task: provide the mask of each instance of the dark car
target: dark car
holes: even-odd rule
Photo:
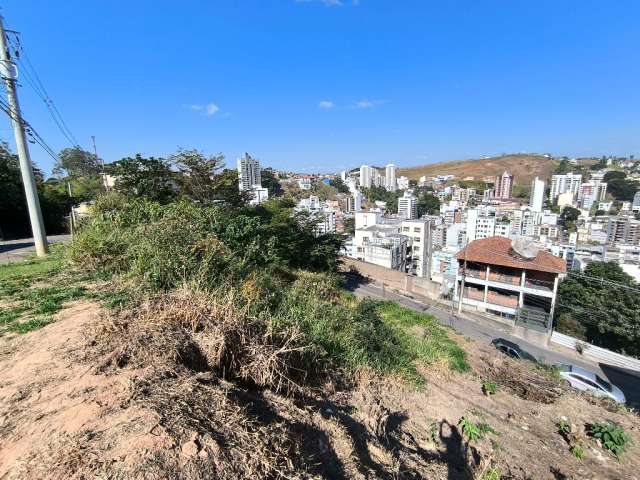
[[[509,356],[516,359],[526,360],[528,361],[537,362],[537,360],[534,356],[523,350],[520,346],[515,343],[505,339],[501,338],[496,339],[492,340],[491,344],[500,351]]]

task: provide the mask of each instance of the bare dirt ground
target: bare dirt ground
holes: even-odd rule
[[[427,387],[419,391],[400,381],[363,374],[348,388],[331,384],[291,397],[222,380],[205,371],[128,364],[97,350],[90,334],[100,322],[110,321],[93,302],[77,302],[58,314],[57,321],[36,332],[2,341],[0,352],[0,479],[79,479],[102,478],[140,479],[253,478],[400,478],[457,479],[480,478],[496,467],[504,479],[640,479],[640,423],[636,415],[563,389],[542,396],[534,386],[542,377],[530,367],[520,365],[485,346],[455,336],[468,352],[474,373],[454,374],[439,365],[423,369]],[[581,432],[586,424],[607,420],[619,423],[634,440],[619,461],[585,436],[585,459],[577,460],[555,426],[562,415]],[[463,416],[488,424],[495,431],[468,445],[457,423]],[[492,374],[509,384],[490,397],[482,394],[481,379]],[[520,372],[516,379],[502,378],[512,370]]]

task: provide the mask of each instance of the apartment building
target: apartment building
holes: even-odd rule
[[[391,191],[396,191],[397,187],[397,183],[396,178],[397,167],[393,164],[388,164],[385,168],[385,186],[386,190]]]
[[[502,175],[495,178],[494,187],[494,198],[501,199],[508,199],[512,197],[512,190],[514,182],[514,177],[509,172],[505,171]]]
[[[530,199],[529,206],[532,211],[538,212],[542,212],[544,200],[545,182],[537,177],[535,177],[532,182]]]
[[[432,222],[425,219],[414,219],[412,220],[404,220],[401,224],[401,234],[407,236],[410,240],[408,244],[408,259],[406,272],[419,277],[424,277],[428,276],[430,268],[432,233]]]
[[[582,175],[578,173],[570,173],[564,174],[553,175],[550,188],[550,197],[551,202],[556,203],[561,194],[569,193],[570,195],[571,201],[576,198],[580,186],[582,182]]]
[[[640,220],[637,220],[630,216],[616,216],[612,217],[609,217],[607,227],[607,243],[612,244],[617,244],[640,245]]]
[[[398,216],[402,218],[409,219],[416,219],[418,215],[417,214],[417,199],[411,191],[405,191],[402,197],[398,198]]]
[[[245,153],[244,157],[237,159],[237,166],[239,185],[239,189],[242,191],[246,191],[250,190],[256,186],[261,187],[261,171],[259,162],[247,153]]]
[[[455,287],[454,298],[458,303],[462,297],[461,307],[488,313],[512,320],[517,324],[541,331],[547,331],[551,325],[559,278],[566,273],[566,260],[539,249],[532,254],[530,248],[526,257],[516,251],[510,238],[492,237],[473,241],[457,254],[458,268],[457,281]]]
[[[301,212],[307,212],[312,220],[315,222],[314,227],[314,233],[317,235],[321,235],[336,232],[336,211],[316,196],[313,195],[305,199],[301,199],[296,207],[296,211]]]

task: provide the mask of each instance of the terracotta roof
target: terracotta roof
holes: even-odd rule
[[[478,262],[493,265],[497,265],[522,269],[555,273],[566,273],[566,264],[565,260],[546,251],[540,250],[535,258],[531,259],[525,259],[514,252],[511,246],[511,239],[503,237],[496,236],[490,238],[475,240],[470,243],[457,254],[457,258],[461,260],[465,259],[465,249],[467,261]]]

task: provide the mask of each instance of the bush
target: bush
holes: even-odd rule
[[[602,422],[590,426],[589,431],[589,435],[598,440],[603,448],[610,451],[617,459],[625,451],[625,447],[631,440],[629,436],[622,427],[606,422]]]
[[[484,394],[488,396],[496,394],[499,388],[498,384],[490,379],[486,379],[482,381],[482,389]]]

